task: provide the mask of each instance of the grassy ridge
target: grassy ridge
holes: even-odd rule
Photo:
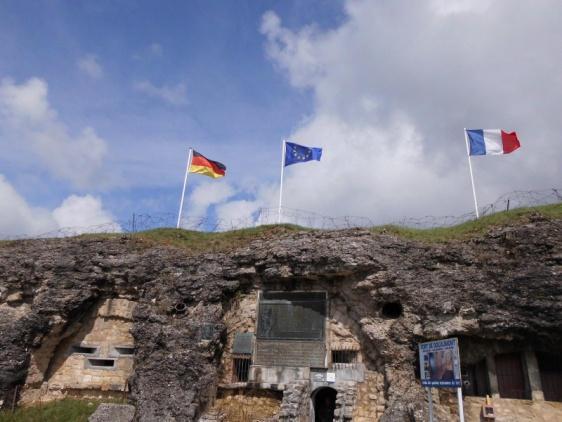
[[[294,225],[285,224],[281,225],[267,225],[237,230],[222,232],[203,232],[179,229],[165,228],[136,233],[133,237],[150,243],[161,244],[189,249],[194,252],[207,252],[226,251],[235,249],[242,247],[259,238],[266,239],[270,239],[280,235],[292,232],[310,230],[306,228]]]
[[[132,239],[139,241],[139,247],[155,245],[163,245],[182,248],[192,253],[215,252],[227,252],[247,245],[252,241],[258,239],[273,239],[281,235],[299,231],[313,231],[313,229],[287,224],[280,225],[267,225],[237,230],[222,232],[205,232],[168,228],[155,229],[126,235]],[[513,210],[501,212],[463,223],[456,226],[442,228],[420,229],[407,228],[393,225],[385,225],[369,228],[373,234],[393,234],[400,237],[428,242],[442,242],[465,239],[482,234],[492,227],[520,223],[528,220],[529,216],[535,214],[554,219],[562,219],[562,203],[557,204],[526,208],[518,208]],[[123,236],[123,234],[86,234],[77,238],[101,240]],[[9,244],[16,241],[0,241],[0,246]]]
[[[51,402],[35,406],[17,408],[13,413],[10,411],[0,411],[0,422],[87,422],[89,416],[95,411],[99,404],[98,401],[81,400],[71,399],[63,399],[63,400]]]
[[[500,212],[487,216],[482,217],[477,220],[471,220],[455,226],[442,228],[420,229],[408,228],[392,225],[384,225],[371,228],[371,232],[376,234],[385,233],[389,233],[402,237],[417,240],[431,242],[442,242],[465,239],[481,235],[491,228],[524,222],[532,215],[540,215],[547,218],[558,219],[562,219],[562,204],[544,205],[543,206],[526,208],[519,208],[509,211]]]
[[[139,233],[134,237],[150,242],[184,248],[194,252],[228,251],[244,246],[259,238],[271,239],[283,234],[299,231],[312,231],[313,229],[292,225],[268,225],[234,231],[211,233],[173,229],[157,229]],[[548,218],[562,219],[562,204],[549,205],[529,208],[521,208],[497,213],[451,227],[424,229],[416,229],[390,225],[377,226],[370,229],[373,234],[389,233],[405,238],[429,242],[442,242],[465,239],[482,234],[493,227],[519,223],[527,221],[529,216],[538,214]]]

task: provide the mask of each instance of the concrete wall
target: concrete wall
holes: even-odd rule
[[[136,303],[123,299],[107,299],[91,312],[92,313],[70,327],[57,337],[52,336],[38,349],[32,353],[32,367],[20,402],[24,404],[61,398],[69,393],[80,396],[85,395],[98,396],[97,392],[119,392],[128,391],[127,382],[133,368],[133,355],[120,354],[116,347],[134,348],[134,341],[130,331],[132,324],[132,313]],[[101,367],[91,364],[90,359],[101,359],[114,362],[114,367]],[[72,346],[95,347],[94,353],[79,353]]]

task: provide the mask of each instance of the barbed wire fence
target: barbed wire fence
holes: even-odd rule
[[[66,227],[38,235],[0,236],[1,239],[52,238],[72,236],[89,233],[132,233],[161,228],[176,228],[177,215],[172,213],[155,213],[151,214],[133,213],[128,220],[112,222],[84,227]],[[272,224],[277,224],[279,220],[278,208],[260,208],[249,217],[236,219],[224,219],[205,217],[183,217],[180,222],[180,227],[184,229],[205,232],[217,232],[233,230]],[[331,217],[308,211],[289,208],[282,208],[281,219],[282,223],[318,229],[341,229],[363,227],[371,227],[382,224],[368,217],[352,216]],[[514,191],[501,196],[495,201],[480,208],[480,215],[484,216],[503,211],[519,208],[562,203],[562,189],[558,188],[537,190]],[[475,211],[456,216],[436,216],[408,217],[386,223],[402,227],[419,228],[449,227],[475,219]]]

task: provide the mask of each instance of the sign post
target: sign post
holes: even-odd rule
[[[422,385],[428,389],[429,411],[430,422],[433,422],[433,406],[431,388],[456,388],[459,408],[459,418],[460,422],[464,422],[464,417],[461,385],[462,385],[459,353],[458,348],[458,340],[454,338],[423,343],[419,343],[420,373]]]
[[[433,403],[431,387],[426,387],[426,388],[428,392],[429,413],[429,422],[434,422],[433,415]]]
[[[459,416],[459,420],[462,422],[464,422],[464,411],[463,407],[462,388],[460,387],[457,388],[457,393]]]

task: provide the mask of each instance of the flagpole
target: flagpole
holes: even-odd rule
[[[468,139],[467,130],[468,129],[464,128],[464,132],[467,151],[467,155],[468,159],[470,176],[471,179],[472,189],[474,201],[476,217],[478,220],[479,216],[478,205],[477,200],[474,180],[472,166],[471,164],[470,151]]]
[[[279,200],[278,217],[278,224],[281,224],[281,213],[282,205],[283,183],[284,170],[285,162],[285,156],[286,144],[286,140],[282,140],[282,156],[281,165],[280,186]]]
[[[177,225],[176,228],[180,229],[180,224],[182,213],[186,188],[189,169],[190,168],[193,155],[193,149],[190,147],[188,151],[188,156],[186,169],[184,179],[183,187],[181,197],[179,210],[178,215]]]

